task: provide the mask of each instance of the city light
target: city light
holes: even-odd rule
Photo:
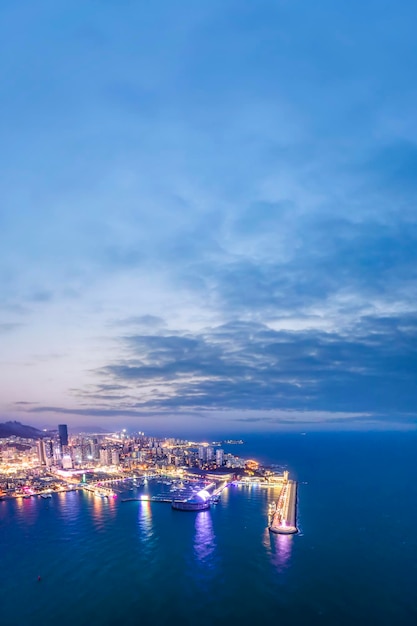
[[[68,433],[67,425],[60,425],[60,431],[50,432],[40,439],[33,440],[12,436],[0,444],[0,498],[52,498],[55,493],[81,491],[100,500],[121,501],[135,500],[147,504],[154,501],[170,503],[174,509],[186,511],[204,511],[218,503],[223,490],[231,486],[281,487],[278,500],[270,505],[268,511],[268,527],[271,532],[287,534],[298,531],[295,527],[295,500],[291,495],[294,481],[288,481],[288,473],[278,476],[268,468],[262,467],[256,460],[243,458],[225,451],[222,445],[242,444],[242,440],[231,440],[220,442],[196,442],[169,437],[146,437],[142,431],[139,436],[127,434],[126,429],[118,433],[107,433],[90,435],[85,433],[74,434]],[[172,487],[156,496],[151,486],[154,480]],[[142,493],[124,494],[141,487]]]
[[[197,493],[197,496],[201,498],[202,500],[207,501],[211,496],[209,492],[205,490],[202,490]]]

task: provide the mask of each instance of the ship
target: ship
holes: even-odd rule
[[[172,500],[172,508],[176,510],[187,511],[201,511],[206,510],[210,508],[210,494],[205,490],[201,490],[196,494],[192,496],[186,500]]]
[[[176,510],[187,511],[202,511],[206,510],[210,508],[210,502],[206,501],[190,499],[191,500],[172,500],[172,508]]]

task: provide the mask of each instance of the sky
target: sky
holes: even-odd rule
[[[1,0],[0,21],[0,421],[13,419],[44,427],[58,424],[137,428],[149,432],[266,432],[274,430],[357,429],[416,429],[417,420],[417,84],[416,3],[381,0],[255,0],[89,0]]]

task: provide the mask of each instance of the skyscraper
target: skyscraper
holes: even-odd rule
[[[60,424],[62,425],[58,425],[59,443],[60,441],[61,451],[63,446],[68,446],[68,432],[67,425],[65,424]]]
[[[39,439],[37,442],[37,449],[39,461],[41,465],[46,465],[46,448],[45,443],[43,439]]]
[[[216,465],[219,467],[223,466],[224,460],[224,450],[222,449],[217,449],[216,452]]]

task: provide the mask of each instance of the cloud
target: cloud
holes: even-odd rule
[[[122,410],[143,411],[257,411],[329,412],[334,415],[363,414],[370,416],[406,415],[417,398],[415,375],[417,367],[417,354],[414,348],[417,336],[417,316],[403,317],[362,317],[348,334],[310,330],[299,332],[277,331],[264,324],[238,321],[206,329],[198,333],[156,335],[152,334],[125,336],[119,340],[127,357],[97,371],[96,376],[108,385],[130,390],[124,396],[98,395],[95,390],[84,390],[82,394],[86,401],[104,400],[112,411],[115,404]]]
[[[417,150],[415,91],[417,48],[413,27],[417,17],[416,5],[407,0],[399,13],[395,6],[351,3],[336,8],[326,0],[319,3],[187,1],[180,8],[168,5],[106,2],[99,18],[79,0],[67,7],[45,0],[40,11],[18,9],[10,2],[4,10],[5,25],[0,51],[7,62],[2,82],[4,113],[0,121],[2,182],[0,289],[2,298],[0,326],[6,406],[35,392],[41,406],[85,411],[182,413],[187,419],[216,412],[227,420],[236,411],[278,411],[349,415],[412,416],[415,405],[415,353],[417,282],[416,168]],[[25,317],[18,343],[13,340],[17,314]],[[68,24],[57,45],[55,22]],[[32,363],[31,376],[22,374],[28,361]],[[63,355],[58,364],[51,355]]]
[[[122,319],[119,319],[112,322],[112,325],[116,327],[128,327],[132,326],[149,328],[150,327],[159,327],[167,325],[165,321],[162,317],[146,314],[148,315],[133,316]]]

